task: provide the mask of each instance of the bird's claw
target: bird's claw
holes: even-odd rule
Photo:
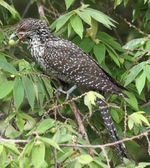
[[[65,102],[66,101],[68,100],[70,95],[77,87],[75,84],[74,86],[72,86],[69,90],[65,91],[61,88],[63,87],[59,87],[55,92],[55,93],[60,92],[66,94]]]

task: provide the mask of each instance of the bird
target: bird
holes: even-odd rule
[[[24,18],[14,26],[16,30],[10,37],[10,39],[14,38],[15,36],[20,35],[19,40],[26,39],[30,42],[28,48],[32,56],[39,65],[45,72],[58,78],[68,83],[72,82],[72,83],[76,84],[69,90],[72,91],[78,86],[82,86],[102,94],[106,93],[115,94],[123,97],[123,91],[124,87],[119,84],[88,54],[83,51],[80,47],[70,41],[56,36],[52,34],[46,21],[32,18]],[[96,101],[98,105],[100,111],[106,127],[113,142],[119,141],[120,139],[113,121],[111,115],[109,114],[109,110],[107,105],[105,101],[97,97]],[[123,158],[127,157],[123,144],[120,143],[115,145],[116,151],[122,161],[123,161]]]

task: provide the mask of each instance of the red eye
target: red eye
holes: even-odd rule
[[[23,27],[19,29],[22,31],[26,31],[26,29],[27,28]]]

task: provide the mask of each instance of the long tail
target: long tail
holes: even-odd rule
[[[120,139],[116,129],[113,121],[110,114],[109,115],[109,111],[107,105],[104,101],[99,98],[97,98],[97,103],[99,107],[99,109],[101,113],[106,127],[113,142],[119,141]],[[122,162],[124,157],[128,158],[127,157],[125,153],[125,150],[122,144],[116,144],[115,147],[117,153],[121,160],[122,160]]]

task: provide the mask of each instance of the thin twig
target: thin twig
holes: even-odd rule
[[[38,12],[41,19],[42,18],[45,16],[44,9],[43,4],[42,6],[42,1],[41,0],[37,0],[36,3],[38,8]]]
[[[71,102],[73,109],[74,113],[78,123],[79,129],[79,131],[84,138],[89,145],[90,143],[90,142],[88,138],[88,136],[86,132],[82,121],[79,113],[79,110],[76,105],[74,101]],[[94,154],[90,149],[89,151],[90,155],[94,156]]]

